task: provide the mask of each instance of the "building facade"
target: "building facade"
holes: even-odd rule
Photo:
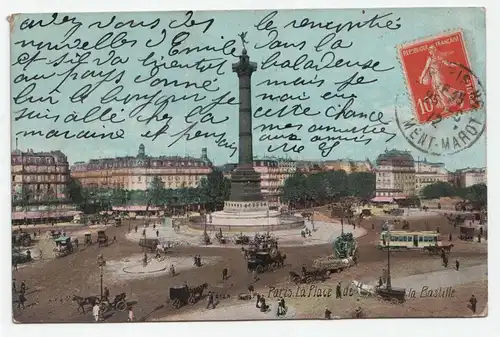
[[[457,187],[469,187],[476,184],[487,184],[487,175],[486,168],[468,168],[456,171],[453,175],[453,181]]]
[[[13,221],[28,220],[33,220],[38,221],[43,218],[51,219],[58,218],[71,217],[76,214],[75,208],[72,204],[69,195],[68,187],[70,174],[67,158],[61,151],[39,152],[35,152],[31,149],[25,152],[17,149],[11,152],[11,186]]]
[[[405,198],[416,194],[416,180],[415,163],[414,159],[410,153],[405,151],[391,150],[387,150],[378,156],[376,162],[376,197],[383,198]]]
[[[83,187],[90,188],[137,190],[147,190],[155,177],[159,177],[165,184],[165,188],[170,189],[176,189],[186,187],[194,188],[198,186],[203,178],[212,172],[212,164],[208,157],[206,148],[202,148],[202,153],[200,158],[174,156],[165,156],[153,157],[146,155],[145,146],[141,143],[137,156],[118,157],[114,158],[93,159],[87,162],[77,162],[71,168],[71,175],[75,178],[79,180]]]
[[[427,186],[439,182],[449,182],[449,173],[446,169],[444,163],[437,163],[429,162],[425,159],[422,161],[415,161],[415,191],[417,195],[421,193],[422,189]]]
[[[340,159],[335,160],[321,161],[299,161],[296,163],[296,167],[306,174],[312,174],[316,172],[329,171],[338,171],[343,170],[348,174],[356,172],[371,172],[373,169],[371,162],[367,159],[363,161],[362,160]]]

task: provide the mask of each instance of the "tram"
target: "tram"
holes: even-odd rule
[[[378,245],[379,250],[389,247],[390,250],[399,250],[422,249],[433,246],[442,246],[442,240],[440,234],[435,231],[420,231],[416,232],[404,231],[383,231],[380,235],[380,239]]]

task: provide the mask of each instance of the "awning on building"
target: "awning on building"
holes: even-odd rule
[[[127,212],[132,211],[130,212],[144,211],[148,210],[149,211],[159,211],[160,209],[159,207],[151,206],[147,207],[146,205],[133,205],[129,206],[118,206],[112,207],[112,210],[115,211],[122,211]]]
[[[71,217],[81,213],[80,211],[30,211],[26,212],[13,212],[12,215],[12,220],[33,219],[56,218],[67,217]]]
[[[372,199],[371,198],[371,202],[381,202],[390,203],[394,202],[394,198],[392,197],[391,197],[378,196]]]

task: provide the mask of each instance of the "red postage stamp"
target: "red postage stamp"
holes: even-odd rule
[[[475,80],[470,68],[470,64],[464,42],[463,33],[459,31],[454,31],[426,39],[406,44],[398,47],[398,51],[416,119],[421,124],[430,122],[477,109],[481,107]]]

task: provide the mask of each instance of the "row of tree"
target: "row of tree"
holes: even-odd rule
[[[166,206],[181,206],[197,204],[205,205],[205,208],[211,211],[221,208],[225,200],[228,200],[230,192],[230,180],[224,177],[221,171],[215,170],[200,182],[200,186],[196,188],[184,187],[177,189],[169,189],[165,188],[165,183],[158,177],[154,177],[146,191],[142,190],[107,189],[83,188],[78,180],[71,179],[68,190],[71,199],[82,211],[92,213],[101,210],[108,210],[115,206],[137,205]]]
[[[324,204],[331,202],[341,197],[351,196],[366,199],[370,198],[374,195],[376,179],[375,174],[371,172],[355,172],[348,175],[344,170],[332,171],[319,172],[308,175],[298,171],[286,180],[283,187],[282,196],[282,201],[288,203],[295,208],[306,206]]]
[[[428,185],[423,188],[421,193],[423,198],[428,199],[437,199],[443,197],[459,197],[469,201],[475,203],[485,206],[487,205],[487,185],[483,184],[476,184],[469,187],[462,188],[456,187],[446,182],[436,182],[435,184]]]

